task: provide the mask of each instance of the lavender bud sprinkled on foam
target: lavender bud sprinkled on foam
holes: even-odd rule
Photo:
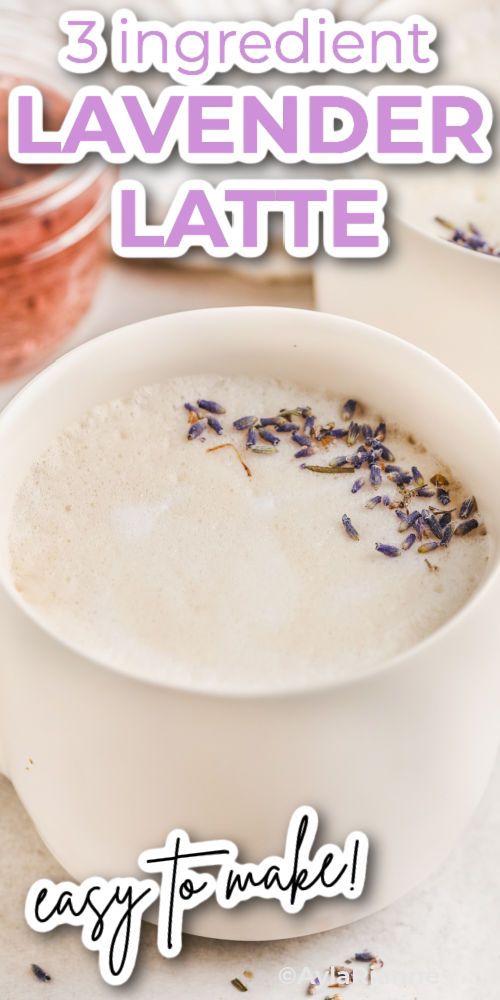
[[[477,503],[475,498],[476,497],[472,496],[464,500],[460,508],[459,515],[460,519],[464,520],[468,519],[471,515],[477,511]]]
[[[209,417],[207,421],[208,425],[216,434],[220,436],[224,433],[223,428],[220,422],[214,417]]]
[[[279,437],[266,430],[259,430],[259,435],[264,441],[273,446],[276,447],[279,445],[280,441]]]
[[[342,409],[342,418],[345,422],[352,420],[357,408],[358,404],[356,400],[350,399],[344,403]]]
[[[360,427],[356,422],[352,421],[348,429],[347,438],[347,444],[352,447],[356,442],[359,436],[360,432]]]
[[[351,519],[345,513],[342,518],[342,523],[349,537],[354,540],[359,541],[359,534],[353,525]]]
[[[422,554],[426,554],[437,549],[439,547],[440,543],[436,541],[430,540],[432,541],[427,541],[421,544],[418,549],[418,552]]]
[[[252,427],[257,423],[257,418],[253,416],[246,416],[239,419],[233,422],[233,427],[237,430],[244,431],[242,430],[247,430]]]
[[[293,441],[303,447],[307,447],[311,445],[311,437],[296,431],[292,433],[292,437]]]
[[[447,546],[450,542],[453,536],[453,528],[451,523],[448,523],[444,528],[441,543],[442,546]]]
[[[409,533],[402,543],[402,549],[406,551],[413,547],[417,539],[416,533]]]
[[[473,518],[457,525],[454,534],[457,536],[464,536],[475,530],[479,527],[479,523],[477,519]]]
[[[392,558],[397,557],[401,555],[401,551],[398,547],[390,545],[380,543],[376,543],[375,547],[378,552],[387,557]]]
[[[226,412],[225,408],[218,403],[210,400],[198,399],[198,406],[202,409],[207,411],[213,414],[220,415],[225,414]]]
[[[207,419],[203,418],[190,426],[187,437],[188,437],[188,440],[193,440],[198,438],[202,435],[206,428],[206,420]]]
[[[298,425],[291,422],[283,421],[275,424],[275,428],[278,433],[292,433],[298,431]]]
[[[246,447],[251,448],[255,447],[257,442],[257,433],[254,427],[250,427],[247,434]]]

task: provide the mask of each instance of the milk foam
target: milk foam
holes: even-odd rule
[[[351,494],[353,475],[316,475],[301,468],[293,453],[299,448],[284,434],[276,454],[260,455],[245,451],[245,434],[232,429],[233,420],[246,414],[273,415],[280,407],[310,404],[320,420],[340,420],[339,401],[272,380],[212,376],[178,377],[163,384],[139,388],[129,396],[97,407],[60,435],[30,471],[17,496],[10,531],[11,568],[16,588],[37,617],[72,645],[132,675],[204,689],[224,690],[291,689],[359,675],[429,635],[463,606],[484,575],[490,552],[490,540],[477,532],[428,557],[440,570],[434,573],[415,548],[394,561],[375,552],[375,542],[401,545],[397,517],[387,508],[366,509],[367,500],[375,493],[399,494],[393,483]],[[226,407],[223,438],[207,430],[204,440],[187,441],[187,414],[182,403],[202,397],[217,400]],[[443,469],[442,463],[400,434],[387,439],[401,466],[418,465],[426,478]],[[208,449],[230,440],[238,446],[253,475],[249,479],[232,448],[210,453]],[[340,441],[313,459],[324,464],[347,450]],[[352,542],[340,522],[347,512],[362,538]],[[460,499],[469,492],[455,483]]]

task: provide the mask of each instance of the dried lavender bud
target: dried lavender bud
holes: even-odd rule
[[[292,435],[292,439],[298,444],[304,447],[307,447],[311,445],[311,437],[298,433],[296,430]]]
[[[348,429],[347,438],[347,444],[352,447],[356,442],[359,436],[360,430],[359,424],[353,421],[350,425]]]
[[[455,529],[455,535],[460,536],[464,536],[475,530],[479,527],[479,522],[474,518],[469,520],[465,521],[458,525]]]
[[[31,966],[31,970],[33,974],[36,978],[42,982],[47,982],[51,981],[51,976],[42,968],[34,962]]]
[[[474,250],[480,250],[486,248],[488,245],[487,241],[482,236],[473,234],[467,238],[467,245],[469,249]]]
[[[375,960],[377,958],[371,952],[365,951],[363,952],[357,952],[355,955],[355,960],[359,962],[370,962]]]
[[[380,450],[381,456],[385,462],[394,462],[395,458],[394,454],[384,445],[381,445]]]
[[[445,487],[449,485],[448,479],[443,475],[438,473],[431,477],[430,481],[433,485],[441,487]]]
[[[436,541],[427,541],[419,546],[418,551],[419,553],[424,554],[431,552],[438,548],[440,543]]]
[[[361,430],[362,434],[366,442],[370,442],[373,437],[373,430],[371,426],[367,424],[363,424]]]
[[[252,448],[256,446],[257,440],[257,433],[253,427],[249,429],[247,434],[246,447],[248,448]]]
[[[359,539],[359,534],[352,524],[351,519],[345,513],[342,518],[342,523],[347,533],[351,539],[358,541]]]
[[[384,497],[383,495],[382,501],[384,506],[389,507],[391,504],[391,500],[389,496],[385,495]]]
[[[406,551],[410,549],[415,543],[417,539],[416,533],[410,533],[405,539],[402,544],[402,549]]]
[[[381,442],[385,441],[386,435],[386,424],[382,421],[377,427],[374,434],[374,438]]]
[[[451,540],[453,536],[453,528],[450,522],[444,527],[441,543],[442,546],[447,546]]]
[[[188,432],[188,440],[193,440],[200,437],[206,429],[206,418],[202,418],[202,419],[191,425]]]
[[[376,543],[375,547],[377,551],[387,557],[392,558],[397,557],[401,555],[401,550],[397,547],[391,545]],[[368,961],[368,958],[363,959],[359,958],[356,960],[363,961]]]
[[[253,416],[246,416],[239,419],[233,422],[233,427],[237,430],[246,430],[253,427],[257,422],[257,418]]]
[[[408,474],[400,472],[393,472],[388,475],[388,477],[391,481],[395,482],[397,486],[402,486],[407,485],[412,482],[412,477]]]
[[[364,479],[362,478],[358,478],[354,483],[352,487],[351,492],[354,494],[358,493],[362,488],[364,484]]]
[[[346,422],[352,420],[357,408],[358,404],[354,399],[347,400],[342,409],[342,419]]]
[[[221,415],[227,413],[224,407],[213,401],[200,399],[196,402],[198,402],[198,406],[202,409],[207,411],[213,414]]]
[[[336,458],[329,464],[335,467],[341,467],[347,465],[349,460],[346,456],[340,456]]]
[[[299,451],[295,453],[295,458],[300,459],[300,458],[311,457],[314,453],[314,449],[311,445],[307,447],[302,447]]]
[[[399,509],[395,509],[395,513],[397,517],[400,521],[399,531],[403,532],[409,529],[409,518],[407,514],[403,510]]]
[[[401,467],[396,465],[390,464],[386,464],[385,468],[385,472],[388,474],[397,473],[402,473],[402,471]]]
[[[441,527],[441,528],[445,528],[451,523],[452,517],[450,512],[446,512],[437,518]]]
[[[460,508],[459,515],[460,519],[465,520],[478,510],[477,503],[475,497],[471,496],[465,500],[462,504]]]
[[[422,517],[425,524],[436,538],[441,542],[442,536],[442,529],[436,517],[431,512],[427,511],[422,511]]]
[[[415,494],[416,496],[426,498],[430,498],[435,495],[434,491],[427,487],[422,487],[417,490]]]
[[[311,435],[314,429],[316,418],[314,415],[308,415],[305,420],[303,429],[303,433],[307,435]]]
[[[442,506],[447,506],[451,502],[449,493],[443,488],[439,487],[437,490],[437,497]]]
[[[265,430],[259,430],[259,435],[261,439],[265,441],[272,446],[276,447],[280,444],[280,439],[269,431]]]
[[[209,427],[218,435],[223,435],[223,428],[219,421],[214,417],[209,417],[207,422]]]
[[[426,528],[425,522],[422,516],[418,516],[420,517],[415,521],[414,527],[418,537],[420,541],[423,539]]]
[[[258,428],[264,428],[277,425],[282,418],[276,416],[272,417],[268,417],[260,418],[258,424]]]
[[[408,527],[412,527],[418,522],[421,517],[421,512],[417,510],[413,512],[407,516],[407,523]]]
[[[298,431],[298,425],[293,423],[284,421],[276,424],[275,427],[277,433],[290,433]]]
[[[348,465],[338,466],[326,465],[328,466],[305,465],[304,468],[315,473],[330,474],[346,474],[355,472],[353,466]]]
[[[352,456],[351,461],[355,469],[360,469],[364,463],[365,460],[363,456],[358,454],[356,454]]]
[[[290,420],[293,417],[299,416],[305,418],[309,415],[311,411],[311,407],[309,406],[303,407],[299,406],[294,408],[284,408],[280,409],[279,413],[280,417]]]
[[[199,412],[197,407],[192,404],[188,402],[184,402],[184,408],[189,412],[198,415]]]
[[[426,484],[422,474],[416,466],[413,466],[411,471],[413,479],[415,483],[418,487],[422,487]]]
[[[378,496],[374,496],[367,502],[366,506],[368,509],[372,509],[379,505],[382,501],[382,497],[377,495]]]
[[[373,464],[370,468],[370,480],[372,485],[376,486],[381,484],[382,480],[382,474],[380,469],[377,465]]]
[[[335,439],[341,439],[347,437],[347,430],[341,428],[337,428],[327,432],[327,435]],[[320,436],[326,430],[322,428],[320,432]]]

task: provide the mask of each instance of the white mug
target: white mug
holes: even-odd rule
[[[500,418],[500,339],[498,335],[500,304],[500,262],[497,258],[462,248],[449,241],[418,229],[392,212],[389,225],[391,246],[386,256],[373,260],[336,260],[318,254],[314,270],[317,309],[338,314],[363,322],[369,322],[399,336],[432,354],[466,380]]]
[[[452,846],[482,795],[495,757],[499,718],[500,576],[498,549],[486,580],[460,612],[427,639],[372,672],[339,684],[333,679],[322,687],[282,694],[199,693],[162,683],[135,679],[77,652],[39,622],[14,589],[8,569],[8,523],[17,487],[33,461],[61,429],[91,407],[146,383],[183,373],[266,374],[364,399],[415,432],[473,486],[492,537],[500,538],[500,426],[481,400],[456,376],[431,357],[390,335],[348,320],[305,311],[245,308],[189,312],[146,321],[93,340],[56,361],[23,389],[0,416],[0,624],[2,647],[0,705],[3,766],[47,846],[72,877],[142,875],[135,861],[142,850],[160,846],[173,827],[184,827],[193,839],[229,838],[240,845],[243,861],[282,853],[287,825],[296,806],[310,804],[320,812],[320,842],[341,843],[350,830],[363,830],[370,839],[367,886],[359,901],[339,899],[311,903],[297,916],[286,915],[275,902],[255,901],[228,912],[208,903],[189,915],[184,928],[195,933],[228,939],[269,939],[306,934],[345,924],[390,903],[434,870]]]

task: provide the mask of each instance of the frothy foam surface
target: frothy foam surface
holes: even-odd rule
[[[477,531],[428,556],[434,572],[415,546],[398,559],[387,559],[374,549],[377,542],[401,546],[398,519],[389,507],[366,508],[370,496],[382,493],[398,499],[397,485],[370,486],[366,466],[354,475],[318,475],[302,469],[294,454],[299,448],[284,434],[276,454],[254,454],[245,449],[245,434],[232,429],[232,421],[247,414],[274,415],[281,407],[310,404],[321,421],[334,420],[342,427],[339,402],[322,393],[309,393],[271,379],[210,377],[178,377],[163,384],[139,388],[129,396],[97,407],[60,435],[30,471],[17,497],[10,530],[11,571],[18,591],[39,618],[69,643],[131,674],[203,689],[242,690],[295,688],[362,673],[429,635],[463,606],[484,575],[490,552],[490,539]],[[187,442],[187,413],[182,404],[202,398],[220,401],[228,412],[219,418],[226,432],[220,438],[208,429],[201,439]],[[418,466],[426,479],[444,468],[441,462],[390,428],[386,441],[403,467]],[[307,461],[323,463],[355,450],[340,440]],[[208,448],[230,441],[238,446],[253,475],[249,479],[232,448],[209,453]],[[342,514],[350,515],[361,541],[351,541],[342,525]],[[468,492],[453,482],[452,506]],[[357,495],[350,493],[354,477],[366,479]],[[425,506],[433,500],[418,500],[413,506]],[[362,420],[378,422],[366,412]]]

